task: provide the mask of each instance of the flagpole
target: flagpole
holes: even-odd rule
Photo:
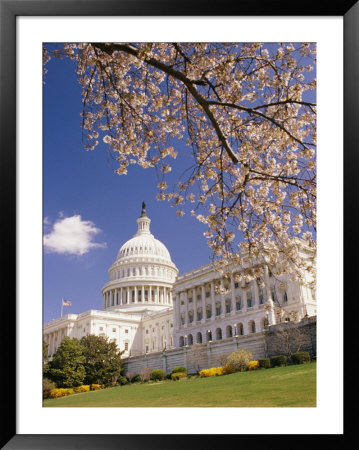
[[[61,318],[63,314],[63,299],[62,297],[61,306]]]

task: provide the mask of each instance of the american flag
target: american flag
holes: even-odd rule
[[[72,305],[71,301],[67,300],[62,299],[64,300],[62,300],[62,305],[65,306],[70,306]]]

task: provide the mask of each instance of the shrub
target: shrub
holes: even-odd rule
[[[204,369],[199,372],[200,377],[205,377],[218,376],[223,375],[223,368],[221,367],[213,367],[215,368]]]
[[[293,354],[292,353],[291,359],[293,364],[300,364],[305,363],[310,361],[310,356],[308,352],[303,351],[301,352],[297,352]]]
[[[64,388],[60,388],[58,389],[53,389],[49,391],[49,395],[48,398],[57,398],[69,395],[74,394],[74,390],[72,389]]]
[[[270,368],[271,365],[270,360],[269,358],[265,358],[263,359],[259,359],[258,361],[259,363],[259,367],[262,368]]]
[[[129,382],[130,382],[132,378],[136,375],[134,372],[126,372],[125,376]]]
[[[283,355],[280,355],[276,356],[272,356],[270,359],[271,367],[284,366],[287,364],[287,356]]]
[[[259,361],[255,360],[248,362],[248,370],[257,370],[259,367]]]
[[[227,358],[227,364],[231,365],[234,367],[235,371],[244,371],[248,368],[248,363],[253,359],[253,355],[251,352],[244,349],[240,349],[236,351],[231,353]]]
[[[151,376],[152,369],[148,367],[146,367],[142,369],[140,374],[141,376],[142,381],[144,381],[145,382],[150,380]]]
[[[74,390],[76,393],[83,392],[88,392],[90,389],[90,385],[80,385],[82,386],[75,387]]]
[[[123,376],[119,376],[117,380],[117,382],[120,386],[128,384],[129,382],[127,378]]]
[[[142,380],[141,376],[139,374],[135,374],[131,379],[131,381],[130,379],[131,383],[141,382]]]
[[[96,384],[91,384],[90,386],[90,390],[96,390],[104,388],[104,385]]]
[[[232,365],[228,364],[227,364],[222,367],[222,369],[223,375],[230,374],[234,373],[235,371],[235,369]]]
[[[167,373],[166,375],[166,379],[171,380],[172,378],[172,373]]]
[[[181,372],[187,373],[187,369],[186,368],[182,366],[177,366],[179,367],[175,367],[172,371],[172,374],[177,373],[183,373]]]
[[[184,372],[178,372],[176,373],[172,373],[171,375],[171,379],[175,381],[179,380],[183,378],[186,378],[187,376],[188,375]]]
[[[56,389],[56,384],[47,378],[43,378],[43,397],[44,399],[49,398],[49,394],[51,390]]]
[[[151,372],[151,379],[155,381],[159,380],[163,380],[165,378],[165,374],[163,370],[161,369],[156,369]]]

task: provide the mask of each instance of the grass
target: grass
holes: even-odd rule
[[[166,381],[149,384],[145,383],[139,383],[83,393],[76,394],[61,398],[44,400],[43,407],[316,407],[316,363],[304,364],[245,372],[222,376],[206,378],[193,378],[176,381]]]

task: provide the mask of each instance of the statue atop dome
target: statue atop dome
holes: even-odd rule
[[[141,217],[142,217],[146,216],[146,205],[145,201],[142,202],[142,206]]]

